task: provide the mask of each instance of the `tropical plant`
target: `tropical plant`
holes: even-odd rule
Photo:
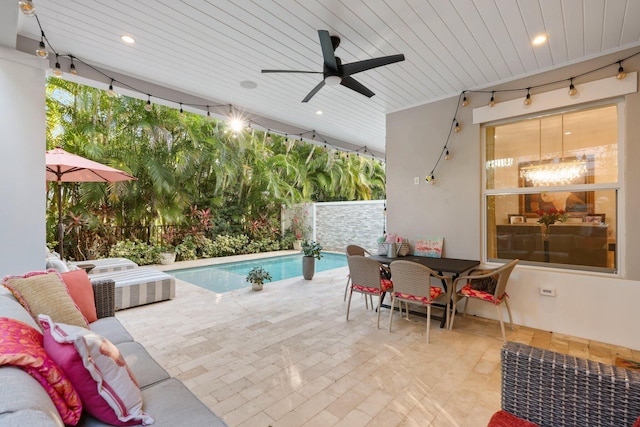
[[[247,281],[253,284],[257,284],[262,285],[266,281],[271,281],[272,279],[270,273],[265,270],[262,266],[258,266],[251,269],[247,275],[246,278]]]
[[[309,242],[305,240],[302,244],[302,251],[304,256],[314,257],[319,260],[322,258],[321,251],[323,249],[321,245],[314,241]]]

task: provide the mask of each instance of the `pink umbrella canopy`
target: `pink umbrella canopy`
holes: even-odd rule
[[[60,258],[63,258],[63,249],[64,227],[62,220],[61,191],[61,182],[114,182],[130,180],[136,180],[137,178],[125,172],[71,153],[67,152],[60,147],[46,151],[46,180],[59,183],[57,191],[58,205],[58,224],[57,229],[58,233]]]

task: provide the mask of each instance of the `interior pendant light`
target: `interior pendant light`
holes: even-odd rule
[[[38,49],[36,51],[36,55],[42,58],[47,58],[48,56],[48,52],[44,41],[45,37],[44,32],[43,30],[41,33],[41,40],[40,40]]]
[[[490,101],[488,105],[490,107],[494,107],[495,105],[495,99],[494,95],[495,91],[492,91]]]
[[[530,88],[527,88],[527,92],[526,96],[524,100],[524,105],[530,105],[532,101],[531,98],[530,92]]]
[[[568,94],[571,96],[575,96],[578,92],[573,83],[573,78],[570,79],[570,84]]]
[[[616,79],[621,80],[625,78],[627,74],[622,66],[622,61],[618,61],[619,66],[617,76],[616,74]]]
[[[150,100],[151,95],[149,93],[148,95],[148,99],[144,107],[146,111],[151,112],[153,108],[152,104]]]
[[[61,77],[63,74],[58,58],[58,54],[56,54],[56,60],[55,65],[53,70],[53,74],[57,77]]]
[[[32,0],[20,0],[18,3],[21,12],[27,16],[34,16],[36,11],[36,9],[34,5],[33,4]]]

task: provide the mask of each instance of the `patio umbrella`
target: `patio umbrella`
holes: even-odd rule
[[[57,230],[59,242],[59,254],[63,260],[63,250],[64,224],[62,223],[61,188],[61,182],[114,182],[138,179],[125,172],[65,151],[60,147],[56,147],[55,149],[46,151],[46,177],[47,181],[58,183],[57,193],[58,207],[58,221]]]

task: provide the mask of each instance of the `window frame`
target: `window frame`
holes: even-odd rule
[[[481,182],[482,190],[481,194],[482,220],[482,258],[485,263],[501,262],[488,257],[489,248],[488,241],[488,197],[493,196],[536,194],[540,193],[540,187],[534,187],[487,188],[487,128],[512,123],[549,116],[564,114],[613,105],[617,106],[617,182],[596,183],[548,187],[554,191],[586,191],[609,190],[616,192],[616,210],[615,259],[613,271],[583,270],[580,266],[569,264],[565,266],[556,264],[547,265],[543,262],[525,265],[531,268],[557,271],[578,272],[591,275],[599,275],[609,277],[624,277],[624,254],[626,249],[625,238],[625,216],[624,167],[626,134],[625,133],[625,100],[623,96],[576,105],[568,106],[537,112],[527,115],[519,115],[480,124],[481,138]]]

